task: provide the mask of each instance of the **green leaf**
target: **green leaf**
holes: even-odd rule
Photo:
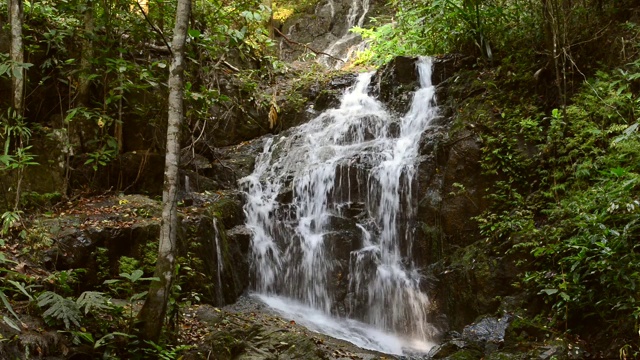
[[[72,300],[61,296],[51,291],[46,291],[38,297],[38,306],[42,308],[49,307],[43,314],[43,317],[48,317],[59,320],[64,321],[65,328],[69,329],[72,322],[76,327],[81,327],[80,322],[82,315],[78,304]]]
[[[19,326],[12,320],[9,318],[5,316],[2,316],[2,321],[15,330],[19,332],[21,332],[21,330]]]
[[[17,79],[22,79],[23,75],[22,72],[22,68],[20,67],[14,67],[12,70],[13,77]]]
[[[92,334],[88,332],[84,332],[78,331],[80,332],[74,332],[74,336],[75,334],[78,338],[83,340],[87,342],[88,343],[93,344],[95,341]]]
[[[135,282],[139,280],[142,276],[144,273],[142,270],[138,269],[137,269],[132,272],[130,280],[133,282]]]
[[[135,336],[120,332],[114,332],[107,334],[98,340],[94,345],[94,349],[96,349],[100,347],[105,345],[116,336],[122,336],[128,338],[135,338]]]
[[[189,36],[193,38],[197,38],[200,37],[201,33],[199,30],[195,29],[189,29],[188,32]]]
[[[34,301],[34,298],[28,293],[23,284],[17,282],[13,280],[8,280],[8,282],[15,286],[18,290],[24,294],[30,301]]]
[[[8,75],[10,67],[9,64],[3,63],[5,64],[0,64],[0,76],[4,75],[6,72]]]
[[[145,292],[138,293],[133,295],[130,299],[131,302],[136,301],[143,298],[147,295],[148,291],[143,291]]]
[[[16,319],[16,320],[21,321],[19,318],[19,317],[15,311],[13,309],[10,303],[4,293],[0,289],[0,298],[2,302],[7,309]]]
[[[628,173],[628,170],[624,168],[620,167],[616,167],[609,170],[611,174],[617,177],[619,177],[623,176]]]
[[[111,308],[108,304],[108,300],[102,292],[89,291],[85,291],[80,295],[76,301],[77,304],[80,309],[84,308],[85,315],[88,314],[91,309],[106,310]]]
[[[552,295],[558,293],[558,289],[544,289],[539,292],[539,294],[540,294],[544,293],[548,295]]]

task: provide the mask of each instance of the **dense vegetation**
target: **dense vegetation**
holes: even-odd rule
[[[491,207],[476,219],[484,242],[518,260],[521,273],[513,291],[526,291],[532,301],[545,304],[531,307],[528,320],[557,334],[586,337],[604,349],[615,347],[627,358],[639,352],[640,286],[640,144],[637,117],[640,111],[640,9],[635,1],[405,0],[389,0],[393,13],[374,20],[368,28],[354,29],[370,43],[353,65],[382,65],[395,56],[456,52],[474,56],[474,67],[458,74],[468,96],[460,99],[456,123],[477,125],[483,144],[483,169],[494,185],[488,190]],[[24,38],[28,56],[23,64],[13,64],[7,55],[0,52],[0,87],[26,68],[25,112],[12,111],[5,95],[0,100],[0,136],[3,142],[0,167],[3,188],[0,243],[6,251],[17,239],[23,248],[22,255],[47,248],[51,241],[23,225],[34,209],[46,211],[54,203],[81,193],[81,184],[91,183],[123,150],[137,150],[137,144],[127,144],[122,136],[124,128],[145,129],[145,147],[161,149],[166,109],[168,52],[175,2],[151,2],[148,8],[126,1],[45,0],[25,3]],[[270,17],[279,22],[314,5],[314,1],[286,2],[266,6],[262,1],[206,1],[195,2],[189,31],[186,97],[186,134],[202,134],[205,126],[223,128],[226,117],[217,115],[248,104],[225,94],[222,83],[232,80],[242,97],[276,117],[279,106],[273,93],[266,92],[287,69],[275,50]],[[7,252],[0,252],[3,275],[0,285],[0,299],[6,309],[3,322],[18,331],[22,327],[16,304],[28,303],[26,313],[37,314],[65,331],[74,344],[89,344],[109,357],[148,356],[176,357],[182,348],[172,335],[143,349],[135,340],[133,303],[145,295],[151,261],[122,258],[117,279],[106,279],[101,291],[73,291],[82,271],[58,271],[43,279],[15,270],[20,263]],[[22,192],[24,172],[42,165],[34,155],[32,138],[63,140],[64,172],[59,193]],[[84,167],[90,169],[73,183],[70,169]],[[108,296],[128,299],[123,305],[110,304]],[[7,11],[5,2],[0,3],[0,25]],[[178,287],[172,301],[184,299]]]
[[[481,233],[496,247],[518,258],[522,273],[518,287],[531,291],[548,304],[541,312],[528,314],[539,323],[559,331],[617,344],[623,358],[637,351],[637,335],[640,312],[640,281],[639,252],[640,224],[638,115],[640,111],[640,60],[638,42],[640,31],[635,4],[629,1],[545,1],[539,2],[497,1],[411,1],[397,0],[392,2],[398,9],[394,23],[381,18],[376,28],[355,30],[370,41],[371,46],[359,59],[366,63],[383,64],[394,56],[450,52],[474,53],[478,58],[478,72],[466,76],[478,78],[466,83],[468,93],[483,94],[460,103],[459,122],[479,124],[484,147],[483,170],[495,180],[488,196],[492,202],[491,209],[477,218]]]
[[[82,284],[88,277],[86,269],[57,270],[38,275],[21,269],[42,266],[46,250],[53,245],[50,228],[41,225],[33,219],[44,212],[46,219],[59,214],[61,200],[70,200],[99,191],[104,172],[124,151],[145,149],[149,153],[164,149],[168,91],[167,82],[171,51],[168,46],[175,16],[176,2],[86,1],[55,1],[24,2],[23,33],[25,59],[22,64],[12,60],[3,37],[0,59],[0,87],[5,91],[0,102],[0,138],[3,144],[0,156],[1,209],[0,234],[2,277],[0,296],[3,306],[2,325],[20,333],[35,325],[28,320],[32,314],[41,317],[50,326],[59,328],[73,345],[89,347],[88,355],[104,358],[175,358],[190,346],[175,344],[178,333],[175,317],[181,306],[200,296],[181,289],[182,280],[175,281],[170,297],[168,329],[160,344],[141,341],[136,330],[134,304],[146,297],[155,260],[154,243],[141,254],[146,260],[120,256],[116,270],[111,264],[107,248],[98,248],[92,255],[102,273],[98,278],[103,284],[89,291]],[[271,98],[257,96],[256,81],[274,72],[278,65],[273,53],[267,25],[271,10],[259,1],[210,1],[194,3],[187,49],[185,134],[202,134],[204,127],[217,128],[226,119],[217,115],[235,107],[247,107],[236,99],[222,94],[220,82],[230,81],[255,100],[255,107],[270,106]],[[11,340],[8,347],[0,349],[0,357],[13,356],[8,350],[14,344],[22,349],[26,358],[45,354],[49,345],[38,340],[33,345]],[[23,106],[15,110],[9,95],[10,80],[24,78]],[[0,4],[0,25],[8,29],[7,1]],[[158,216],[140,208],[126,217],[151,219]],[[181,259],[181,273],[198,276],[185,259]],[[111,297],[128,299],[121,303],[111,302]],[[132,184],[117,184],[117,189],[123,190]],[[116,206],[129,206],[125,198]]]

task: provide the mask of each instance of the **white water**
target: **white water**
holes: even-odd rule
[[[224,304],[224,299],[222,293],[222,281],[221,276],[224,269],[223,256],[221,251],[220,242],[220,233],[217,224],[217,219],[214,215],[213,219],[214,241],[215,241],[217,261],[217,288],[221,290],[218,291],[218,301],[220,305]]]
[[[420,272],[411,261],[412,233],[410,226],[415,205],[412,186],[421,135],[437,115],[431,78],[431,60],[423,57],[417,64],[420,75],[420,88],[416,92],[409,112],[400,119],[395,118],[375,99],[367,95],[372,73],[360,74],[352,89],[344,94],[339,108],[329,110],[307,123],[291,130],[284,136],[266,139],[262,153],[257,158],[254,173],[240,180],[247,193],[246,213],[247,225],[252,231],[254,288],[268,304],[314,330],[352,342],[360,346],[394,354],[401,354],[403,349],[428,350],[435,330],[427,321],[428,300]],[[356,222],[352,229],[361,236],[357,243],[348,243],[338,225],[345,220]],[[355,218],[347,216],[348,210],[359,209],[360,213]],[[347,272],[349,280],[341,282]]]
[[[352,0],[346,19],[345,33],[339,38],[330,44],[323,52],[343,60],[339,61],[323,54],[319,59],[320,63],[328,67],[341,68],[351,58],[355,51],[360,49],[362,42],[359,35],[349,31],[355,26],[362,27],[366,18],[370,5],[370,0]],[[335,16],[334,3],[330,0],[330,4],[332,12],[332,18]]]

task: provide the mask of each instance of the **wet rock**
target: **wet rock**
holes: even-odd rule
[[[233,303],[245,290],[249,283],[249,246],[250,236],[244,235],[240,225],[243,221],[241,214],[241,204],[235,192],[227,192],[216,196],[212,202],[205,208],[201,216],[192,217],[184,220],[183,227],[187,229],[187,238],[193,240],[186,244],[187,250],[203,264],[196,277],[191,278],[187,286],[202,292],[205,301],[217,306]],[[230,235],[226,229],[232,227],[236,230]]]
[[[217,360],[246,359],[272,360],[279,359],[339,360],[350,359],[373,360],[390,359],[394,357],[376,352],[358,348],[350,343],[313,332],[268,310],[264,304],[250,297],[241,297],[235,304],[219,309],[208,306],[201,306],[197,308],[192,316],[199,322],[204,323],[209,329],[209,333],[205,338],[204,343],[198,344],[198,351],[186,355],[184,359],[207,359],[206,354],[215,354]]]
[[[427,358],[432,359],[457,360],[479,360],[483,358],[483,352],[476,344],[458,339],[453,339],[436,346],[429,351]]]
[[[229,241],[238,244],[242,253],[248,254],[250,250],[250,246],[252,233],[250,229],[243,225],[238,226],[234,227],[227,231],[227,237]]]
[[[23,325],[20,332],[7,325],[4,321],[0,322],[0,335],[5,341],[0,342],[0,358],[5,359],[30,359],[34,358],[57,359],[69,358],[63,355],[72,355],[76,351],[72,349],[69,354],[69,348],[70,344],[66,343],[64,338],[60,331],[47,329],[46,325],[42,319],[25,314],[21,314],[20,319]],[[2,313],[2,316],[16,321],[9,313]]]
[[[405,114],[408,110],[415,90],[419,88],[418,72],[416,65],[417,58],[413,57],[405,57],[397,57],[392,60],[379,69],[372,80],[373,92],[377,95],[379,100],[385,104],[390,109],[398,114]]]
[[[348,87],[350,87],[355,82],[356,76],[355,74],[347,73],[346,74],[338,75],[332,78],[329,82],[329,86],[325,89],[319,90],[313,104],[313,115],[317,115],[326,109],[338,107],[340,103],[340,97]]]
[[[466,326],[463,331],[462,336],[463,339],[483,345],[486,353],[490,353],[503,346],[505,339],[505,332],[511,321],[511,316],[505,314],[502,318],[486,317],[475,323]]]
[[[264,145],[264,139],[256,139],[256,140],[232,146],[225,147],[217,149],[215,155],[215,159],[212,164],[212,167],[204,172],[205,176],[215,181],[223,189],[235,189],[237,186],[237,181],[241,178],[251,174],[255,163],[256,156],[260,154]]]

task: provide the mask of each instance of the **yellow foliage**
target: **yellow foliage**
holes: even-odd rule
[[[273,19],[277,21],[283,22],[293,15],[294,11],[293,9],[289,8],[275,8],[273,12]]]
[[[273,129],[276,124],[278,115],[277,110],[277,106],[274,104],[272,104],[270,109],[269,116],[269,128],[272,129]]]
[[[142,8],[145,14],[149,14],[149,0],[135,0],[130,4],[130,9],[131,11],[136,13],[140,13],[140,8]],[[140,6],[139,8],[136,2],[137,2]]]

